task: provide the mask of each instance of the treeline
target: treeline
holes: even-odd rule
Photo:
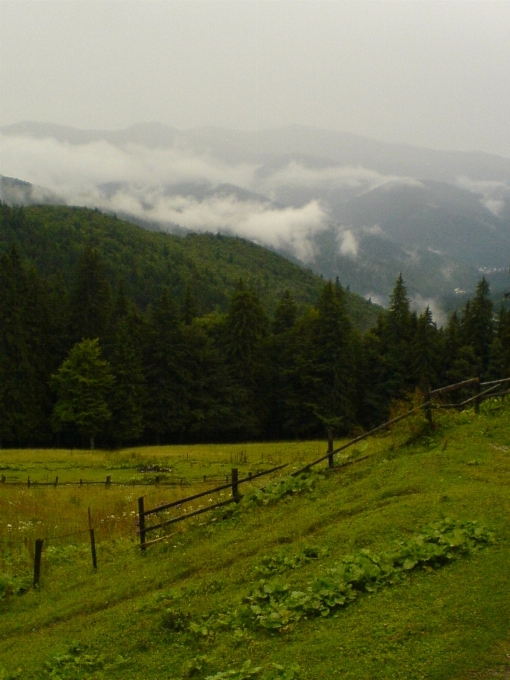
[[[165,287],[143,312],[127,294],[122,283],[112,290],[105,275],[105,264],[96,249],[85,247],[68,286],[62,276],[44,277],[22,262],[15,246],[0,258],[0,438],[3,446],[83,446],[95,442],[112,447],[138,442],[152,443],[322,437],[328,426],[340,434],[381,422],[388,414],[390,402],[420,386],[425,378],[434,387],[480,374],[483,379],[510,377],[510,312],[501,309],[495,314],[485,279],[480,280],[475,296],[459,314],[454,314],[445,328],[437,328],[428,309],[419,315],[411,311],[403,278],[398,279],[387,310],[380,313],[376,327],[364,335],[355,329],[346,311],[345,292],[338,283],[325,283],[316,304],[299,310],[289,291],[283,294],[273,314],[269,317],[256,294],[240,279],[225,311],[199,315],[191,286],[180,305]]]

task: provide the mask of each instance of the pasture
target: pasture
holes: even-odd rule
[[[212,512],[174,526],[167,539],[140,554],[135,527],[137,496],[144,495],[148,507],[208,488],[202,476],[222,478],[235,466],[242,475],[288,461],[289,471],[325,452],[326,442],[147,448],[115,452],[1,451],[0,458],[6,477],[59,479],[58,486],[0,486],[0,530],[3,597],[0,601],[0,678],[199,678],[365,679],[382,678],[454,680],[496,676],[505,669],[510,651],[510,403],[495,399],[483,403],[480,414],[450,412],[437,414],[435,431],[424,433],[419,415],[347,451],[343,460],[360,461],[325,474],[312,473],[299,488],[286,481],[288,492],[248,492],[232,512]],[[383,555],[396,548],[405,549],[431,525],[449,518],[456,524],[475,522],[494,534],[496,540],[447,563],[417,563],[392,583],[362,590],[349,605],[334,604],[319,616],[295,614],[295,605],[277,608],[287,595],[305,600],[319,581],[324,592],[332,590],[346,556]],[[151,481],[149,467],[167,468],[187,482],[181,486],[115,486],[114,481]],[[40,588],[31,588],[33,539],[46,536]],[[98,530],[98,573],[94,573],[89,559],[87,507]],[[103,482],[111,474],[112,485],[65,486],[61,481],[84,478]],[[269,608],[282,621],[273,628],[260,624]]]

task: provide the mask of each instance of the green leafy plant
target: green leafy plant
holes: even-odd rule
[[[249,507],[254,505],[263,506],[273,504],[285,498],[299,493],[311,491],[322,475],[316,472],[309,472],[294,476],[287,476],[269,483],[266,487],[259,489],[254,489],[247,493],[243,499],[242,504]]]
[[[279,552],[263,557],[260,564],[254,568],[255,574],[266,575],[281,573],[290,570],[299,568],[327,554],[327,550],[310,547],[305,547],[304,550],[293,555],[286,555]]]
[[[188,629],[192,632],[203,637],[213,635],[215,630],[229,628],[235,631],[260,628],[272,631],[286,631],[290,625],[300,620],[319,616],[326,617],[355,600],[364,592],[373,592],[385,586],[397,583],[408,572],[419,567],[438,568],[495,541],[491,531],[475,522],[459,522],[448,518],[425,527],[421,533],[397,544],[396,550],[377,555],[366,549],[352,556],[347,556],[324,574],[319,576],[304,590],[295,589],[289,584],[260,580],[244,598],[240,607],[233,612],[217,613],[204,618],[201,623],[191,622]]]
[[[75,644],[70,647],[66,653],[56,656],[44,664],[43,678],[52,678],[56,680],[92,680],[109,677],[107,672],[126,663],[126,659],[119,655],[114,661],[108,661],[104,655],[86,647]]]

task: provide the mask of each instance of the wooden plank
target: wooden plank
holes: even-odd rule
[[[33,586],[36,587],[38,586],[40,579],[41,563],[41,559],[44,539],[36,539],[35,544],[34,567],[34,573]]]
[[[484,387],[490,385],[497,385],[501,384],[505,382],[510,382],[510,377],[508,378],[506,378],[498,380],[485,382],[480,383],[481,387]]]
[[[479,377],[475,377],[455,384],[450,385],[430,391],[430,395],[444,394],[448,392],[453,391],[462,387],[467,386],[479,381]]]
[[[231,489],[231,483],[228,483],[221,486],[180,499],[176,501],[159,506],[144,512],[144,516],[146,517],[151,514],[156,514],[167,509],[178,506],[184,503],[189,502],[208,495],[227,489]],[[238,484],[240,484],[271,473],[288,466],[288,464],[284,464],[242,479],[238,480]]]
[[[144,501],[144,497],[139,497],[138,500],[139,527],[140,543],[141,549],[144,550],[143,545],[145,542],[145,524]]]
[[[145,528],[145,533],[152,530],[156,529],[199,515],[219,507],[235,502],[235,498],[231,498],[221,502],[208,506],[184,515],[179,515],[178,517],[170,519],[155,525],[151,526]]]
[[[339,447],[332,452],[329,452],[325,455],[308,464],[302,468],[292,473],[291,476],[295,476],[309,470],[310,468],[334,455],[365,439],[375,433],[414,414],[421,409],[427,406],[427,402],[417,407],[367,432]]]

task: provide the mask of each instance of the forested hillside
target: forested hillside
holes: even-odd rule
[[[442,329],[437,328],[428,309],[419,316],[411,311],[403,278],[398,279],[387,311],[381,311],[373,330],[362,334],[352,319],[352,297],[338,283],[324,282],[280,257],[244,241],[207,235],[182,238],[152,234],[94,211],[63,208],[12,209],[2,205],[0,284],[0,439],[4,446],[94,444],[117,446],[136,441],[157,442],[301,438],[323,435],[327,427],[341,434],[377,423],[388,414],[391,402],[429,381],[432,387],[480,374],[485,378],[510,377],[510,311],[494,311],[486,280],[479,282],[475,298]]]

